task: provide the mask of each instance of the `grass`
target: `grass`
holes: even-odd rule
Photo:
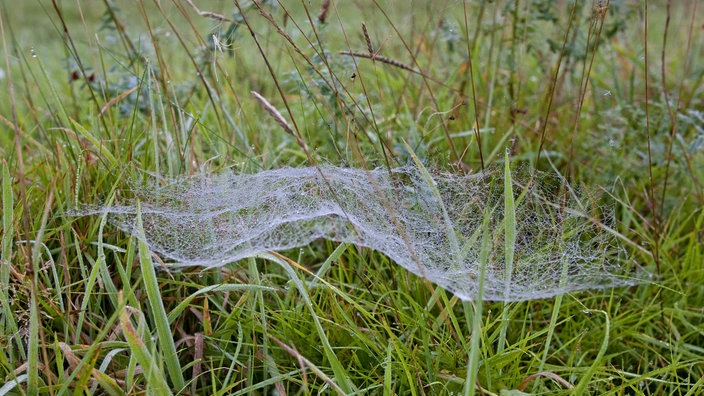
[[[2,216],[0,282],[0,395],[89,393],[112,394],[468,394],[699,394],[704,386],[704,266],[704,52],[702,6],[695,1],[495,2],[413,1],[325,2],[217,1],[197,2],[63,2],[38,0],[0,8],[2,47],[0,121]],[[103,216],[71,216],[76,205],[106,203],[129,196],[129,182],[143,170],[165,177],[232,169],[243,172],[326,163],[368,168],[397,166],[413,162],[437,171],[469,173],[494,165],[559,172],[575,186],[600,190],[602,203],[612,201],[616,227],[633,262],[655,274],[651,283],[630,288],[574,293],[552,299],[507,303],[462,301],[398,266],[381,254],[347,244],[320,241],[297,250],[270,253],[215,269],[171,270],[140,241],[115,229]],[[511,256],[515,226],[506,210],[504,253]],[[491,257],[488,232],[481,232],[482,258]],[[514,206],[512,194],[505,196],[506,209]]]

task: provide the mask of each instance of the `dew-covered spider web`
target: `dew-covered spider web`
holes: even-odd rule
[[[107,213],[111,222],[123,230],[136,235],[137,203],[139,199],[146,243],[152,250],[173,261],[175,265],[217,267],[267,251],[276,251],[305,246],[318,239],[350,243],[383,253],[400,266],[452,292],[463,300],[475,300],[478,295],[482,230],[490,232],[489,256],[485,267],[484,300],[517,301],[543,298],[574,291],[631,285],[643,282],[644,273],[632,267],[608,219],[598,218],[608,211],[595,210],[586,198],[578,198],[559,178],[543,177],[513,181],[515,201],[515,253],[511,273],[507,273],[505,259],[504,184],[502,171],[470,175],[433,174],[431,182],[426,172],[411,164],[389,171],[385,169],[368,170],[327,166],[275,169],[252,174],[242,173],[206,174],[166,181],[151,177],[149,181],[132,184],[132,198],[115,205],[91,209],[84,213]]]

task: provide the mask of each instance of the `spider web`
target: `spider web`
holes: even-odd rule
[[[319,238],[354,244],[381,252],[402,267],[452,292],[465,301],[478,297],[482,232],[486,226],[490,234],[490,254],[485,270],[484,299],[495,301],[518,301],[544,298],[575,291],[632,285],[644,282],[647,274],[629,264],[627,253],[610,227],[613,222],[602,208],[593,208],[586,215],[585,204],[560,179],[541,175],[523,184],[512,177],[515,195],[516,237],[514,261],[510,267],[505,264],[504,195],[503,171],[471,175],[434,174],[430,183],[423,171],[412,165],[392,169],[367,170],[326,166],[275,169],[252,174],[242,173],[205,174],[157,182],[156,177],[131,186],[133,198],[112,206],[89,208],[81,214],[107,213],[110,223],[136,236],[137,198],[140,204],[146,243],[152,250],[173,261],[175,265],[217,267],[267,251],[275,251],[304,246]],[[598,221],[592,213],[603,213]]]

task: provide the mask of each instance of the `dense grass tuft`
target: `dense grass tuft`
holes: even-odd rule
[[[506,390],[548,394],[699,394],[704,387],[704,267],[704,73],[703,6],[696,1],[412,1],[210,1],[106,2],[34,1],[0,5],[2,48],[0,118],[1,216],[0,303],[0,395],[90,393],[121,394],[498,394]],[[596,209],[609,202],[630,261],[654,274],[652,282],[635,287],[569,294],[555,298],[516,303],[465,302],[403,269],[379,253],[348,244],[319,241],[300,249],[267,253],[215,269],[173,269],[141,241],[114,228],[104,216],[73,216],[75,208],[131,199],[130,184],[148,173],[159,179],[206,172],[246,172],[329,163],[360,168],[392,168],[416,161],[422,169],[462,174],[503,165],[560,174],[575,187],[598,192],[587,205]],[[509,262],[515,243],[515,223],[507,209],[502,243]],[[489,261],[490,233],[481,232],[482,263]],[[505,208],[514,208],[513,195],[506,195]]]

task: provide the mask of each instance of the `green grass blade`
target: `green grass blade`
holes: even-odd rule
[[[387,354],[385,363],[386,367],[385,366],[384,383],[384,395],[393,395],[392,386],[392,367],[393,369],[392,358],[393,347],[390,341],[387,350]]]
[[[586,394],[587,388],[593,376],[603,364],[603,359],[609,344],[611,327],[609,315],[606,311],[589,309],[584,311],[585,314],[598,313],[603,314],[605,318],[604,335],[599,352],[598,353],[592,364],[575,387],[573,394],[579,395]]]
[[[96,285],[100,270],[99,267],[95,262],[89,274],[89,275],[85,280],[85,291],[83,299],[81,303],[81,308],[78,314],[77,325],[77,329],[83,328],[86,314],[91,311],[89,308],[91,304],[95,301],[95,297],[93,291]],[[76,332],[74,343],[80,343],[80,332]]]
[[[430,188],[438,202],[442,212],[446,230],[457,265],[460,265],[462,259],[460,245],[455,232],[452,221],[449,216],[439,191],[431,175],[409,145],[404,141],[405,147],[421,174],[428,187]]]
[[[232,292],[251,291],[274,292],[278,289],[271,287],[246,284],[216,284],[203,287],[182,300],[175,308],[170,311],[167,317],[168,322],[171,323],[178,318],[181,314],[189,305],[194,298],[202,294],[213,292]]]
[[[351,244],[347,243],[341,243],[327,258],[321,266],[316,273],[316,275],[310,282],[311,287],[317,283],[320,278],[321,280],[330,269],[335,261],[339,260],[340,257],[346,250]]]
[[[482,225],[482,234],[480,256],[480,271],[478,283],[477,297],[474,303],[475,310],[472,320],[467,319],[467,323],[472,323],[472,329],[469,354],[468,359],[467,376],[464,386],[464,394],[468,396],[473,396],[475,393],[475,383],[476,385],[479,369],[481,346],[480,341],[482,336],[483,304],[483,298],[486,270],[489,263],[489,257],[491,250],[491,231],[489,225],[492,209],[485,207],[485,213]],[[471,303],[465,302],[464,304],[465,316],[471,311]]]
[[[132,308],[125,306],[120,311],[120,323],[122,330],[132,353],[132,357],[134,357],[143,370],[148,383],[153,388],[153,394],[160,395],[172,395],[170,390],[163,374],[159,368],[158,361],[150,352],[142,336],[140,336],[139,331],[135,329],[131,321],[131,312]],[[122,293],[120,291],[119,298],[121,304],[122,302]]]
[[[70,119],[70,121],[73,126],[79,134],[90,142],[95,148],[95,149],[100,151],[101,158],[107,160],[107,167],[110,169],[119,168],[120,163],[110,151],[104,148],[104,145],[99,138],[95,136],[86,128],[75,120]]]
[[[31,395],[38,394],[39,380],[39,345],[45,341],[39,339],[41,322],[39,315],[39,299],[44,297],[39,289],[40,274],[41,248],[46,228],[53,199],[53,190],[50,190],[39,225],[32,244],[32,264],[30,303],[30,311],[28,345],[28,393]]]
[[[8,294],[10,290],[10,270],[13,247],[14,221],[13,219],[14,197],[11,189],[12,181],[7,164],[3,159],[2,176],[2,230],[3,228],[0,257],[0,304],[3,310],[3,318],[0,322],[0,334],[17,334],[17,322],[13,320],[14,314],[10,305],[10,298]],[[12,352],[14,348],[9,348],[10,358],[13,359]],[[24,349],[19,344],[19,350]],[[17,342],[22,342],[18,338]]]
[[[350,379],[344,368],[332,348],[321,324],[307,290],[303,283],[289,263],[279,257],[269,253],[261,253],[256,256],[271,261],[279,265],[288,273],[290,280],[294,282],[302,297],[305,304],[309,310],[319,337],[322,343],[322,347],[325,355],[335,375],[338,386],[347,394],[355,392],[356,388]]]
[[[550,323],[549,324],[543,353],[539,367],[538,372],[543,372],[549,354],[550,346],[553,337],[562,303],[563,297],[563,293],[556,296],[551,315]],[[562,270],[560,283],[560,287],[566,282],[568,274],[569,264],[565,259],[563,259]],[[538,381],[534,385],[533,390],[537,392]]]
[[[344,393],[331,378],[330,378],[319,368],[312,362],[303,356],[294,349],[285,344],[271,335],[268,336],[288,353],[304,363],[306,368],[314,373],[317,377],[321,379],[332,389],[339,394],[344,394]]]
[[[178,389],[183,389],[185,385],[183,374],[170,328],[169,321],[162,302],[162,296],[149,249],[146,243],[141,214],[141,207],[139,201],[137,204],[137,228],[139,243],[139,259],[141,272],[150,307],[156,328],[158,344],[162,349],[166,366],[173,384]]]
[[[414,385],[416,374],[409,362],[410,358],[400,339],[392,332],[390,324],[386,323],[384,325],[389,336],[389,346],[392,346],[396,352],[397,362],[400,366],[401,375],[404,375],[410,386],[410,396],[418,396],[418,391]]]
[[[98,231],[98,239],[97,243],[98,253],[98,257],[93,264],[89,275],[85,278],[85,291],[83,300],[81,302],[81,308],[78,314],[77,327],[79,329],[83,328],[86,314],[91,311],[90,304],[95,301],[93,290],[97,284],[99,276],[108,293],[111,301],[114,307],[118,307],[117,298],[117,289],[113,282],[106,264],[103,242],[103,230],[107,220],[107,212],[101,216]],[[79,345],[80,341],[80,332],[76,332],[74,342]],[[82,262],[83,252],[78,250],[77,256],[82,267]],[[111,205],[116,195],[112,193],[106,204]],[[93,258],[87,257],[87,261],[91,262]],[[77,236],[74,234],[76,238],[76,246],[80,246],[77,241]]]
[[[508,151],[506,151],[504,160],[505,164],[504,169],[504,241],[505,263],[505,296],[508,297],[511,286],[515,251],[516,237],[516,222],[515,203],[513,193],[513,186]],[[501,354],[504,350],[507,330],[508,328],[508,316],[509,304],[505,303],[503,308],[502,317],[497,349],[497,354]]]
[[[3,228],[0,256],[2,260],[3,264],[0,268],[0,285],[4,291],[6,286],[9,282],[9,266],[3,263],[8,263],[12,255],[12,241],[14,230],[13,216],[14,198],[12,191],[12,181],[7,164],[3,159],[2,164],[2,224]]]
[[[263,293],[260,291],[256,291],[250,305],[250,310],[256,313],[258,307],[258,317],[262,333],[267,335],[269,334],[265,303]],[[267,374],[270,378],[276,378],[277,370],[267,357],[269,354],[269,337],[264,337],[261,341],[261,351],[264,357],[263,361],[266,368]],[[248,260],[249,273],[252,278],[252,283],[256,285],[261,285],[261,278],[256,263],[256,259],[251,256]]]
[[[36,286],[34,286],[30,297],[30,308],[29,329],[29,333],[27,342],[28,346],[27,357],[28,368],[27,393],[31,396],[39,394],[39,341],[39,314],[37,308],[37,295]],[[36,285],[36,271],[34,284]]]
[[[107,265],[103,240],[104,230],[107,220],[107,213],[104,213],[101,217],[98,230],[98,239],[97,244],[98,256],[94,265],[98,270],[102,282],[114,307],[118,307],[117,296],[117,289],[113,281]],[[107,205],[111,205],[116,194],[111,194],[110,198]]]

